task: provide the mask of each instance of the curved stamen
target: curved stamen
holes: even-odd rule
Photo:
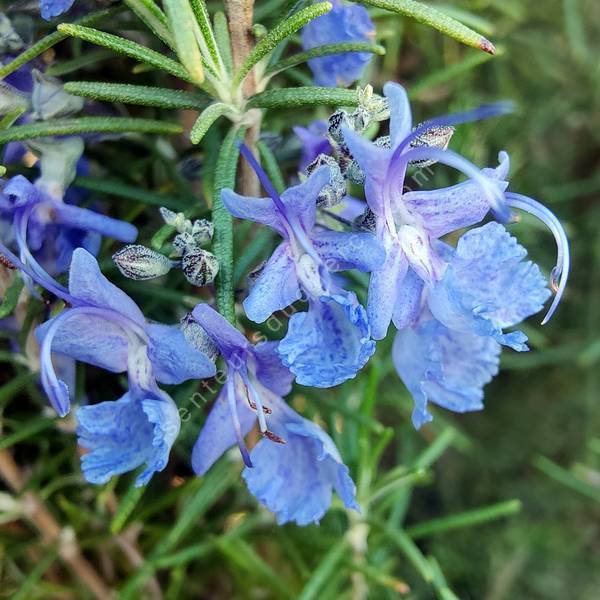
[[[532,198],[517,193],[509,192],[505,194],[509,206],[525,211],[543,222],[554,235],[557,246],[557,262],[551,273],[550,284],[555,296],[547,313],[542,321],[542,325],[546,324],[553,315],[559,304],[566,287],[570,268],[570,254],[568,238],[562,225],[556,216],[546,207]]]
[[[227,392],[227,398],[237,443],[245,465],[251,469],[253,466],[248,450],[245,444],[237,411],[233,374],[230,373],[226,380]]]
[[[25,264],[27,264],[35,276],[32,279],[47,290],[55,294],[57,290],[62,293],[58,296],[63,299],[70,298],[66,301],[72,304],[78,304],[77,300],[69,293],[68,289],[52,278],[33,256],[30,251],[27,244],[27,228],[31,214],[36,206],[30,206],[22,211],[18,211],[15,215],[14,223],[15,235],[15,240],[19,248],[21,260]]]
[[[510,113],[514,111],[515,107],[514,103],[510,101],[502,101],[485,105],[471,110],[442,116],[431,119],[420,124],[405,138],[400,143],[395,149],[394,154],[394,158],[410,145],[410,143],[434,127],[452,126],[463,123],[476,121]]]
[[[248,162],[256,174],[265,190],[273,201],[283,220],[283,223],[290,240],[296,239],[307,254],[308,254],[320,265],[322,261],[295,215],[290,215],[281,198],[277,192],[267,174],[262,168],[248,147],[244,143],[239,143],[238,146],[242,155]]]
[[[462,172],[481,186],[488,202],[499,221],[506,222],[510,219],[510,210],[506,202],[504,194],[500,188],[492,182],[489,178],[482,174],[481,170],[469,161],[453,151],[430,148],[414,148],[403,154],[398,160],[399,166],[396,168],[404,170],[407,164],[410,160],[432,158],[438,162],[454,168]]]
[[[131,340],[132,332],[148,344],[149,340],[144,330],[136,323],[123,315],[109,309],[87,306],[80,306],[73,308],[67,309],[55,318],[47,331],[42,342],[40,352],[41,378],[43,387],[57,413],[62,417],[69,413],[70,403],[68,386],[57,377],[51,358],[52,343],[61,326],[68,320],[79,315],[85,314],[103,318],[120,326]]]
[[[1,243],[0,244],[0,254],[11,263],[20,271],[50,292],[67,303],[74,305],[79,304],[79,301],[64,290],[63,286],[54,281],[48,274],[42,283],[38,276],[31,268],[31,267],[23,263],[14,253]]]

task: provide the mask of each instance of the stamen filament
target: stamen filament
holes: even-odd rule
[[[252,468],[253,466],[249,453],[244,441],[241,429],[236,403],[234,383],[234,380],[230,372],[226,383],[227,389],[227,398],[238,446],[243,459],[244,463],[248,468]]]
[[[551,273],[550,284],[555,296],[547,313],[542,321],[542,326],[548,322],[556,310],[566,287],[570,268],[570,254],[568,238],[562,225],[556,216],[546,207],[532,198],[517,193],[509,192],[505,195],[509,206],[525,211],[538,219],[545,224],[555,237],[557,248],[557,262]]]

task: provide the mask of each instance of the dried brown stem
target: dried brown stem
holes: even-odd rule
[[[26,510],[25,516],[39,532],[44,543],[49,546],[57,544],[59,548],[59,555],[62,560],[98,600],[108,600],[114,596],[112,592],[105,584],[94,568],[82,554],[74,537],[69,535],[70,530],[61,528],[58,522],[37,495],[30,491],[24,491],[26,483],[25,478],[9,452],[3,449],[0,453],[0,475],[15,494],[21,494],[22,503]]]

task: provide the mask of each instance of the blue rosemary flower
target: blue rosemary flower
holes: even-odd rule
[[[225,383],[206,421],[193,450],[192,461],[194,471],[200,475],[204,474],[224,452],[237,443],[246,465],[243,476],[251,493],[270,510],[275,513],[280,524],[294,520],[299,526],[319,521],[331,504],[332,489],[337,492],[347,508],[359,509],[355,497],[355,486],[331,438],[315,424],[303,418],[290,408],[282,398],[291,390],[292,375],[283,365],[276,352],[277,342],[264,342],[254,346],[234,327],[207,305],[201,304],[194,309],[192,316],[224,358],[227,370]],[[257,422],[263,437],[249,453],[246,447],[244,438]],[[202,340],[192,329],[188,333]]]
[[[321,387],[330,387],[355,376],[375,350],[365,312],[354,294],[339,287],[331,276],[333,271],[355,268],[365,272],[381,266],[385,254],[373,235],[366,233],[346,233],[316,229],[316,197],[329,180],[328,167],[318,168],[304,183],[286,190],[280,197],[250,152],[242,146],[242,152],[253,166],[271,198],[253,198],[241,196],[230,190],[224,190],[222,196],[224,204],[234,216],[265,224],[279,233],[284,239],[262,269],[243,304],[249,318],[256,322],[264,322],[273,312],[287,307],[303,297],[308,301],[308,311],[294,313],[289,320],[288,332],[277,349],[284,363],[295,375],[299,384]]]
[[[374,143],[363,138],[348,126],[343,126],[343,141],[364,174],[366,199],[375,219],[375,232],[387,252],[384,266],[372,273],[369,289],[368,313],[373,337],[380,340],[385,336],[390,322],[396,313],[399,319],[406,307],[417,304],[423,285],[432,285],[441,278],[445,266],[432,244],[435,239],[449,232],[480,222],[491,208],[504,220],[510,215],[504,195],[507,184],[504,180],[508,171],[508,155],[500,153],[500,164],[498,168],[481,170],[459,155],[449,150],[418,143],[422,136],[433,129],[506,112],[508,107],[504,104],[486,106],[473,111],[431,120],[413,129],[410,107],[405,90],[398,84],[388,83],[384,88],[390,111],[390,139],[388,144]],[[409,164],[425,161],[446,164],[465,173],[471,179],[463,184],[440,190],[404,193],[404,181]]]
[[[483,387],[497,372],[501,344],[518,351],[527,350],[525,333],[518,331],[504,333],[505,328],[512,327],[541,310],[550,293],[537,264],[524,260],[526,252],[501,224],[491,222],[462,235],[455,250],[440,242],[436,244],[439,254],[446,262],[445,272],[439,281],[424,290],[425,308],[415,305],[404,311],[404,328],[397,333],[393,353],[396,369],[416,401],[412,422],[418,427],[432,419],[426,408],[428,400],[458,413],[482,409]]]
[[[50,20],[68,11],[74,3],[74,0],[40,0],[40,6],[42,18],[46,20]]]
[[[333,0],[333,7],[331,11],[313,20],[302,29],[301,36],[303,47],[306,50],[325,45],[349,42],[366,42],[373,41],[375,34],[375,27],[364,7]],[[372,58],[371,53],[357,52],[346,52],[340,54],[310,59],[308,63],[317,85],[330,87],[343,86],[348,86],[360,78]]]
[[[56,376],[51,357],[52,351],[115,373],[128,372],[130,380],[139,381],[140,375],[148,370],[147,360],[153,372],[144,375],[143,390],[152,390],[151,384],[154,380],[167,384],[177,384],[190,379],[199,379],[214,376],[215,366],[209,357],[188,344],[180,327],[147,322],[136,303],[102,274],[94,257],[81,248],[74,252],[69,277],[69,290],[65,289],[46,275],[42,280],[39,273],[19,264],[42,285],[71,306],[38,328],[37,335],[41,345],[40,355],[42,384],[55,410],[62,416],[68,413],[70,405],[68,387]],[[8,254],[9,261],[15,259]]]

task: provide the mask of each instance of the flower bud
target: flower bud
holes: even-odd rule
[[[113,255],[113,260],[122,274],[126,277],[135,280],[146,280],[155,278],[167,274],[171,269],[173,265],[172,261],[165,256],[142,245],[128,245],[123,248]]]
[[[311,174],[320,167],[324,165],[329,166],[329,183],[323,187],[318,196],[316,203],[319,208],[328,208],[337,205],[342,200],[346,193],[346,183],[341,171],[340,167],[335,159],[329,155],[321,154],[306,168],[307,174]]]
[[[46,120],[54,118],[66,117],[81,111],[84,105],[84,99],[65,92],[61,81],[53,77],[48,76],[33,68],[32,73],[34,83],[32,97],[32,104],[35,117],[40,120]]]
[[[23,93],[4,82],[0,82],[0,115],[6,115],[13,112],[20,111],[26,111],[29,107],[29,100],[26,94]]]
[[[173,211],[164,207],[160,207],[159,211],[165,223],[175,228],[179,233],[188,232],[192,230],[192,225],[190,221],[185,217],[184,213],[180,212],[176,213]]]
[[[195,244],[201,246],[211,241],[214,233],[214,226],[212,222],[205,219],[201,219],[193,222],[192,230],[192,234]]]
[[[212,282],[216,276],[219,270],[219,266],[217,258],[209,252],[196,247],[185,252],[182,259],[182,270],[187,280],[192,284],[198,286],[203,286]]]
[[[450,141],[455,131],[455,128],[451,126],[434,126],[416,137],[410,144],[411,148],[428,147],[444,150],[448,147]],[[409,162],[411,165],[415,165],[423,168],[436,163],[438,161],[424,159]]]

